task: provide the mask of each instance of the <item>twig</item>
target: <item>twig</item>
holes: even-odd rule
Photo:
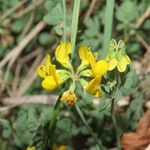
[[[14,104],[16,105],[25,104],[49,104],[54,105],[57,99],[57,96],[51,95],[52,96],[46,95],[32,95],[34,96],[30,96],[14,97],[6,97],[2,99],[2,103],[6,106],[10,106]]]
[[[136,37],[139,42],[146,48],[149,53],[150,53],[150,46],[144,39],[140,34],[136,34]]]
[[[32,12],[28,21],[25,27],[20,36],[20,37],[19,41],[23,39],[23,38],[28,32],[34,21],[35,14],[33,13],[35,12]]]
[[[18,85],[19,76],[22,66],[24,66],[25,63],[30,60],[36,56],[38,56],[42,57],[41,52],[42,54],[42,51],[39,47],[38,49],[32,52],[21,59],[19,60],[18,61],[15,73],[15,77],[13,81],[12,87],[13,89],[13,94],[14,92],[13,96],[16,92],[17,95],[18,91],[17,87]],[[25,81],[25,85],[28,85],[28,83],[30,87],[31,82],[30,85],[28,81],[30,81],[28,80],[32,81],[33,83],[34,79],[33,77],[35,76],[32,76],[34,74],[35,70],[35,66],[39,65],[37,64],[35,64],[34,69],[32,69],[33,67],[30,68],[34,71],[33,72],[29,77],[27,74],[27,76],[24,80],[29,78],[29,80],[28,79],[26,83]],[[23,87],[24,90],[23,91],[28,87],[24,86]],[[29,73],[30,71],[28,71],[28,75]],[[20,87],[22,84],[21,82],[21,84]],[[19,96],[21,96],[20,94]],[[38,59],[39,61],[39,58]]]
[[[18,86],[19,78],[19,77],[21,70],[22,65],[18,63],[15,70],[14,81],[13,79],[12,87],[13,93],[15,93]]]
[[[23,0],[21,1],[15,5],[15,6],[10,9],[4,14],[0,17],[0,21],[4,20],[4,19],[10,15],[20,7],[28,0]]]
[[[29,34],[25,37],[24,38],[10,53],[0,62],[0,68],[1,68],[10,60],[11,60],[9,64],[9,67],[7,68],[11,68],[11,67],[16,59],[17,59],[18,56],[27,45],[43,28],[47,25],[42,21],[40,22],[34,27],[30,33],[27,33]]]
[[[39,6],[43,3],[44,3],[45,0],[40,0],[36,1],[35,5],[34,3],[30,5],[16,14],[17,15],[13,18],[16,19],[17,19],[21,17],[27,13],[34,9],[38,6]]]
[[[20,105],[25,104],[48,104],[52,106],[54,106],[58,97],[53,95],[50,96],[46,95],[36,95],[32,96],[28,96],[20,97],[9,98],[11,97],[5,98],[3,98],[2,101],[3,104],[7,106],[1,107],[0,108],[0,112],[4,114],[9,112],[9,110]]]
[[[35,79],[37,77],[36,68],[38,66],[39,62],[40,61],[42,56],[40,54],[35,60],[32,65],[26,77],[22,82],[18,89],[16,94],[18,95],[16,96],[20,96],[24,94],[25,92],[29,87]]]
[[[35,57],[41,54],[42,50],[43,51],[41,47],[38,48],[32,52],[24,56],[18,60],[18,64],[19,63],[22,65],[29,61]]]
[[[144,13],[137,21],[135,27],[136,29],[140,28],[140,27],[143,23],[145,20],[146,19],[149,17],[150,17],[150,7],[148,7]]]
[[[90,5],[89,9],[88,9],[84,19],[85,20],[90,17],[91,14],[95,5],[97,1],[98,0],[92,0],[91,4]]]

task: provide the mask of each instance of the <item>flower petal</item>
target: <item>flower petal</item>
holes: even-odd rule
[[[130,57],[129,59],[128,55],[125,55],[124,58],[126,62],[126,64],[130,64],[131,62]]]
[[[49,69],[51,64],[51,60],[50,55],[47,55],[46,58],[45,67],[46,65],[46,71],[48,75],[50,74],[50,70]]]
[[[94,64],[92,68],[92,69],[94,76],[99,76],[104,75],[108,70],[108,66],[109,68],[108,62],[104,60],[100,60]]]
[[[113,58],[109,60],[109,71],[113,70],[117,65],[117,59],[115,58]]]
[[[119,72],[124,72],[126,69],[126,61],[122,58],[119,62],[118,60],[117,67],[118,71],[119,69]]]
[[[67,42],[64,42],[62,43],[57,47],[55,52],[56,60],[62,64],[62,66],[66,67],[66,68],[70,67],[69,56],[69,55],[71,52],[71,43]]]
[[[89,64],[89,54],[90,48],[86,46],[82,45],[81,45],[79,49],[79,56],[82,61],[82,63],[86,66],[90,65]]]
[[[58,87],[59,86],[54,77],[52,76],[47,76],[42,82],[42,87],[47,90],[52,90]]]
[[[100,85],[102,77],[97,77],[93,79],[88,83],[86,88],[86,92],[97,97],[99,97],[101,95],[102,91],[100,87]]]
[[[37,72],[38,74],[41,78],[45,78],[46,76],[46,67],[44,66],[40,66],[37,68]]]

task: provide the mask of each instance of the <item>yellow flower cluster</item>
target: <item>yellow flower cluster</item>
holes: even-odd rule
[[[84,46],[86,45],[81,45],[79,49],[79,56],[81,60],[81,65],[77,68],[77,72],[75,74],[74,72],[72,64],[70,62],[69,56],[72,50],[71,43],[67,42],[64,42],[59,45],[56,49],[55,54],[56,60],[65,68],[63,69],[56,69],[56,65],[55,65],[51,63],[51,59],[49,55],[47,55],[45,64],[37,68],[37,71],[40,77],[43,78],[42,85],[43,88],[47,90],[51,90],[55,89],[64,83],[66,80],[71,79],[71,84],[69,89],[62,94],[61,100],[70,105],[74,104],[76,102],[77,98],[75,94],[76,85],[76,81],[80,82],[86,92],[97,97],[101,96],[102,92],[100,85],[102,78],[107,72],[107,71],[112,70],[116,67],[120,72],[124,72],[126,69],[126,65],[130,64],[130,60],[128,56],[126,54],[124,50],[125,48],[124,42],[120,40],[118,43],[114,40],[111,40],[109,44],[109,50],[106,59],[97,61],[98,54],[96,53],[92,54],[90,47]],[[87,81],[84,77],[88,77],[92,80]]]

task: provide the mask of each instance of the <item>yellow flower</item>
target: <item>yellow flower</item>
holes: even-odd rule
[[[94,54],[96,55],[93,55],[90,48],[84,45],[81,45],[79,49],[79,56],[82,61],[82,64],[85,66],[89,66],[90,64],[94,64],[96,60],[97,56],[97,53]]]
[[[44,78],[42,82],[42,87],[47,90],[52,90],[56,88],[62,84],[62,80],[60,76],[59,75],[56,70],[56,66],[52,64],[50,60],[50,56],[48,55],[47,54],[46,61],[45,65],[39,66],[37,69],[37,71],[40,77],[43,78]]]
[[[26,150],[36,150],[36,148],[34,146],[30,147],[28,146]]]
[[[74,92],[70,90],[68,90],[64,92],[61,98],[61,100],[65,102],[69,105],[72,105],[76,102],[77,98]]]
[[[117,44],[116,40],[112,39],[109,43],[108,47],[109,49],[106,59],[108,61],[109,65],[109,71],[110,71],[117,67],[117,68],[119,71],[120,72],[124,72],[126,69],[127,65],[131,63],[131,62],[130,58],[126,55],[125,50],[126,47],[124,41],[120,40],[119,41]]]
[[[108,70],[109,66],[107,61],[103,60],[99,60],[99,61],[93,64],[92,69],[93,75],[94,77],[99,76],[101,76],[105,74]]]
[[[58,46],[56,49],[55,54],[56,60],[61,63],[61,65],[65,67],[66,68],[71,69],[72,67],[72,66],[69,61],[69,54],[70,54],[72,49],[71,48],[71,43],[69,42],[64,42],[59,45]]]
[[[131,62],[130,58],[126,55],[123,56],[119,59],[115,57],[111,58],[107,58],[109,65],[109,71],[110,71],[117,67],[117,68],[119,71],[120,72],[124,72],[126,69],[127,65],[131,63]]]
[[[102,91],[100,85],[102,78],[101,76],[97,77],[96,77],[89,82],[86,87],[86,92],[90,94],[95,96],[96,97],[100,97],[102,93]]]
[[[80,65],[81,67],[77,69],[80,71],[79,76],[90,77],[95,77],[88,83],[86,83],[87,82],[83,79],[82,81],[81,79],[79,80],[83,87],[85,87],[86,91],[90,94],[95,96],[98,97],[101,95],[102,91],[100,87],[100,82],[101,84],[102,77],[108,70],[109,66],[107,61],[105,60],[100,60],[96,62],[96,61],[98,54],[99,53],[94,53],[93,55],[89,47],[84,46],[80,46],[79,51],[79,56],[82,61],[82,64],[87,67],[90,65],[91,65],[91,69],[89,69],[83,70],[86,68],[81,66],[83,65]],[[85,83],[87,84],[84,86],[82,85],[85,84]]]

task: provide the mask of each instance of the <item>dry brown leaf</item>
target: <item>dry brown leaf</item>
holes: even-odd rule
[[[148,110],[140,120],[137,126],[136,131],[137,132],[125,133],[123,135],[121,141],[122,146],[124,150],[144,150],[150,143],[150,109],[149,112]]]

